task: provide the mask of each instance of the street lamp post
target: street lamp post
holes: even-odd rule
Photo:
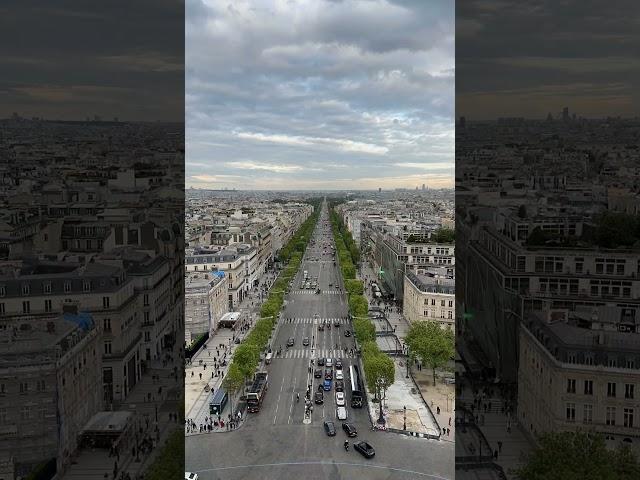
[[[403,430],[407,431],[406,430],[406,404],[403,408],[403,415],[404,413],[403,420]]]
[[[407,354],[406,362],[407,366],[406,377],[404,378],[408,379],[409,377],[409,366],[410,358],[409,351],[409,347],[408,345],[404,345],[406,346],[406,356]]]

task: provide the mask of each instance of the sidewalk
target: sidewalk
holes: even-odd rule
[[[235,310],[247,314],[242,316],[247,319],[246,328],[235,331],[229,328],[220,328],[192,358],[191,364],[187,365],[185,371],[185,418],[195,424],[195,428],[188,428],[185,423],[185,434],[189,435],[209,433],[209,429],[200,430],[200,426],[210,422],[209,401],[213,392],[219,390],[234,352],[238,345],[234,343],[234,336],[239,337],[242,341],[248,334],[258,318],[262,302],[276,278],[272,270],[261,276],[257,289],[252,289],[247,296]],[[231,402],[236,413],[238,405],[235,397],[232,402],[228,401],[220,416],[225,423],[224,427],[217,427],[212,424],[211,432],[217,432],[228,431],[227,422],[231,413]],[[226,361],[226,366],[214,368],[215,362]],[[209,391],[204,390],[208,384]]]
[[[455,384],[444,383],[442,378],[438,376],[435,388],[433,384],[432,372],[427,368],[418,369],[415,364],[411,369],[411,378],[406,379],[406,359],[403,355],[395,358],[396,366],[396,382],[390,389],[396,385],[399,374],[405,382],[409,392],[413,389],[419,389],[420,393],[413,394],[418,398],[427,418],[423,423],[426,428],[430,428],[441,435],[440,440],[455,441]],[[390,328],[396,335],[392,336],[377,337],[377,343],[383,349],[388,351],[394,349],[397,341],[401,346],[410,326],[408,322],[395,306],[390,306],[385,313],[386,320],[372,320],[377,332],[387,333]],[[359,278],[365,282],[365,293],[370,305],[377,305],[378,301],[372,299],[370,290],[366,288],[367,281],[378,278],[367,262],[363,262],[361,270],[362,274]],[[400,429],[402,429],[403,418],[400,418]],[[383,309],[385,305],[383,301],[380,305]],[[437,421],[437,425],[433,421],[433,417]],[[407,423],[409,416],[407,412]],[[406,410],[409,412],[409,405]],[[402,361],[402,366],[398,363]]]

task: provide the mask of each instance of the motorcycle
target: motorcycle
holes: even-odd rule
[[[349,449],[349,442],[347,441],[345,441],[344,446],[345,450],[348,451]]]

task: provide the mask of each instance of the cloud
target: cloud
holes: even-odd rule
[[[454,3],[442,0],[429,2],[374,0],[349,0],[330,2],[317,0],[277,1],[233,1],[191,0],[187,1],[186,54],[186,108],[187,162],[207,164],[208,168],[187,165],[187,175],[236,173],[241,170],[246,175],[237,187],[265,184],[332,188],[341,181],[356,189],[362,172],[382,183],[393,174],[394,163],[428,163],[454,161]]]

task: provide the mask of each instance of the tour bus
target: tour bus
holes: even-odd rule
[[[351,408],[362,408],[363,404],[363,397],[362,384],[359,372],[358,365],[352,365],[349,369],[350,380],[351,388]]]
[[[210,403],[210,414],[215,415],[220,415],[222,412],[228,400],[228,394],[223,388],[219,388],[215,393]]]

